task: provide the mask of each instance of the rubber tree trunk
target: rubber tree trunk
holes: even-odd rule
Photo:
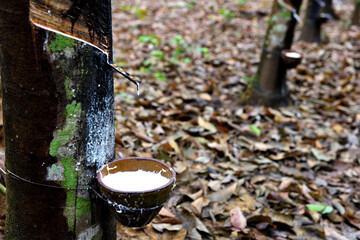
[[[355,25],[360,25],[360,0],[355,0],[354,6],[355,4],[355,6],[352,18],[352,24]]]
[[[322,13],[324,18],[328,18],[329,20],[338,19],[339,19],[339,17],[336,13],[334,9],[333,2],[333,0],[323,0],[324,5],[321,10],[321,15]]]
[[[312,42],[319,43],[321,42],[321,25],[328,19],[321,16],[321,11],[320,0],[309,0],[308,2],[305,19],[304,24],[301,35],[301,40],[308,42]]]
[[[257,73],[251,78],[250,85],[241,98],[241,102],[248,104],[265,105],[269,106],[284,105],[288,104],[288,98],[289,94],[286,82],[286,73],[287,69],[284,62],[281,57],[281,51],[285,49],[290,49],[292,44],[296,24],[296,20],[293,15],[293,11],[299,12],[302,0],[290,0],[291,6],[286,4],[282,1],[275,0],[273,4],[271,13],[269,19],[267,32],[265,36],[260,62]]]
[[[16,1],[0,1],[0,54],[4,123],[6,152],[6,166],[10,173],[6,176],[7,196],[6,239],[116,239],[116,222],[102,201],[93,196],[87,188],[96,186],[95,171],[107,161],[114,159],[114,124],[113,73],[107,66],[107,56],[97,49],[85,43],[37,27],[29,21],[29,0],[18,0]],[[107,8],[106,24],[111,25],[111,16],[110,1],[103,1]]]

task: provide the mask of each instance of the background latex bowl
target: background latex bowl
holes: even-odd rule
[[[294,68],[299,64],[301,63],[302,59],[302,54],[293,50],[285,49],[281,51],[281,56],[285,64],[288,69]]]
[[[97,178],[100,190],[103,196],[107,199],[110,206],[113,210],[118,221],[123,225],[130,227],[140,227],[149,223],[156,216],[168,199],[175,184],[176,176],[175,171],[168,165],[156,159],[148,158],[137,158],[124,158],[115,160],[112,162],[105,165],[97,171]],[[168,178],[169,182],[161,187],[139,192],[120,191],[109,187],[103,183],[102,178],[109,174],[113,174],[120,171],[124,172],[129,171],[136,171],[139,170],[148,171],[156,173],[160,172],[162,176]]]

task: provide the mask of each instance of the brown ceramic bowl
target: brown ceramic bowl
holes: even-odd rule
[[[157,214],[168,199],[175,184],[176,176],[175,171],[166,164],[158,160],[150,158],[139,158],[135,157],[133,158],[124,158],[118,159],[101,167],[97,173],[97,178],[100,190],[103,195],[108,201],[109,205],[113,208],[117,220],[122,224],[129,227],[140,227],[149,223]],[[157,173],[160,172],[162,176],[170,179],[168,183],[160,187],[149,190],[143,191],[126,192],[113,189],[103,183],[102,178],[107,175],[122,171],[136,171],[139,170],[149,171]]]
[[[295,51],[287,49],[285,49],[281,51],[281,56],[285,64],[288,69],[294,68],[299,64],[301,63],[302,59],[302,54],[299,53]]]

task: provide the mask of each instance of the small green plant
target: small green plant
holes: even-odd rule
[[[142,20],[144,20],[147,15],[148,12],[147,9],[144,9],[137,6],[130,6],[126,5],[121,7],[122,11],[127,12],[129,11],[136,15],[136,16]]]
[[[172,40],[171,38],[170,43],[173,47],[173,49],[171,53],[171,63],[176,64],[177,60],[178,61],[186,63],[190,62],[190,59],[185,57],[184,59],[183,56],[189,53],[190,53],[191,49],[189,48],[191,48],[186,42],[181,35],[176,35]]]
[[[128,11],[130,11],[132,7],[131,6],[125,5],[126,6],[122,6],[121,10],[125,12]]]
[[[351,22],[349,21],[342,21],[342,25],[346,27],[347,27],[351,26]]]
[[[196,1],[195,0],[191,0],[187,5],[187,8],[190,9],[194,8],[196,5]]]
[[[218,12],[220,14],[228,21],[231,21],[236,15],[234,11],[227,9],[219,9]]]
[[[139,69],[142,71],[148,73],[154,72],[154,74],[155,78],[161,80],[166,81],[167,79],[165,75],[160,72],[163,71],[163,67],[159,67],[161,61],[162,63],[165,59],[165,55],[163,51],[159,50],[152,50],[150,53],[150,58],[146,59],[142,64],[143,66]]]
[[[245,76],[241,78],[246,82],[244,83],[247,83],[251,82],[252,77]]]
[[[238,6],[244,6],[246,4],[246,0],[237,0],[237,2],[236,2]]]
[[[149,43],[155,45],[159,45],[160,43],[160,39],[159,37],[154,35],[155,34],[147,34],[149,35],[144,35],[139,37],[138,40],[142,43]]]
[[[256,134],[258,137],[261,133],[261,129],[260,129],[256,126],[254,125],[250,125],[250,130]]]
[[[155,72],[154,74],[155,78],[166,82],[167,80],[167,78],[163,73],[159,72]]]
[[[198,47],[200,46],[196,47],[196,51],[201,53],[204,54],[208,59],[210,56],[208,48],[204,47]]]
[[[153,58],[156,61],[160,61],[165,59],[165,56],[163,51],[159,50],[152,50],[150,53],[150,54]]]
[[[146,9],[140,8],[136,6],[132,8],[132,12],[135,13],[136,16],[142,20],[144,20],[147,15],[148,11]]]
[[[149,58],[143,61],[140,70],[147,73],[152,73],[155,78],[163,81],[167,81],[167,77],[164,73],[164,68],[168,66],[172,67],[177,66],[181,63],[189,63],[191,60],[190,56],[195,52],[201,53],[208,58],[210,56],[208,48],[199,46],[195,47],[189,45],[181,35],[177,35],[169,41],[166,45],[168,47],[166,51],[159,48],[161,43],[161,39],[153,34],[147,34],[149,35],[140,36],[138,40],[142,43],[148,43],[159,47],[150,51]]]
[[[149,69],[147,70],[152,70],[153,66],[154,66],[160,61],[164,60],[164,53],[160,50],[152,50],[150,53],[150,58],[149,58],[144,61],[143,62],[143,66],[144,66]],[[145,71],[148,72],[150,71]],[[142,70],[144,70],[143,68]]]

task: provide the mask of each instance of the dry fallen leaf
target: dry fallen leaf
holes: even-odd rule
[[[274,108],[238,104],[240,96],[244,93],[250,76],[257,72],[260,60],[264,38],[266,22],[270,15],[272,0],[246,1],[218,1],[213,0],[183,1],[156,1],[125,0],[113,4],[114,60],[125,64],[143,79],[141,96],[136,97],[136,91],[115,74],[116,146],[127,156],[152,156],[172,165],[177,174],[177,184],[167,204],[167,209],[177,217],[159,215],[153,222],[159,224],[165,223],[173,225],[181,221],[183,228],[177,231],[168,231],[164,226],[158,226],[162,233],[150,227],[129,234],[129,239],[230,239],[248,239],[250,235],[232,226],[230,212],[238,206],[247,218],[247,228],[254,238],[263,239],[287,238],[316,239],[342,235],[350,238],[349,230],[358,229],[359,201],[359,165],[360,153],[358,149],[360,88],[358,82],[360,78],[359,29],[355,26],[345,26],[342,21],[332,21],[321,28],[325,41],[321,45],[310,44],[294,39],[292,47],[303,54],[302,63],[286,73],[287,82],[293,103],[285,107]],[[334,211],[326,216],[309,211],[305,206],[311,203],[325,203],[334,207]],[[354,6],[351,0],[341,2],[336,12],[347,21]],[[154,53],[162,54],[163,58],[154,60]],[[146,9],[146,15],[140,17],[142,9]],[[301,28],[296,28],[296,34],[300,35]],[[307,6],[302,6],[303,16]],[[254,216],[262,216],[256,222]],[[239,41],[238,32],[243,36]],[[171,19],[177,20],[175,25]]]
[[[183,227],[183,225],[181,224],[176,224],[172,225],[174,224],[163,223],[157,224],[153,223],[152,226],[154,229],[160,232],[164,232],[165,230],[170,231],[178,231],[182,229]]]
[[[233,194],[236,194],[237,183],[234,183],[228,187],[213,193],[207,196],[207,198],[214,202],[224,202],[228,200]]]
[[[178,145],[174,139],[173,138],[169,138],[168,141],[169,145],[173,148],[175,152],[179,154],[180,152],[179,146]]]
[[[245,229],[247,225],[247,221],[242,212],[240,208],[238,207],[234,207],[236,208],[231,209],[230,214],[230,221],[233,227],[240,230],[244,230]]]
[[[337,124],[333,126],[334,133],[335,131],[338,135],[339,134],[343,131],[343,127],[339,124]]]
[[[213,133],[217,131],[217,129],[213,124],[209,122],[204,120],[203,118],[199,116],[198,119],[198,125],[209,131]]]
[[[166,217],[175,218],[175,215],[169,211],[169,210],[164,207],[163,207],[158,214],[163,217]]]

